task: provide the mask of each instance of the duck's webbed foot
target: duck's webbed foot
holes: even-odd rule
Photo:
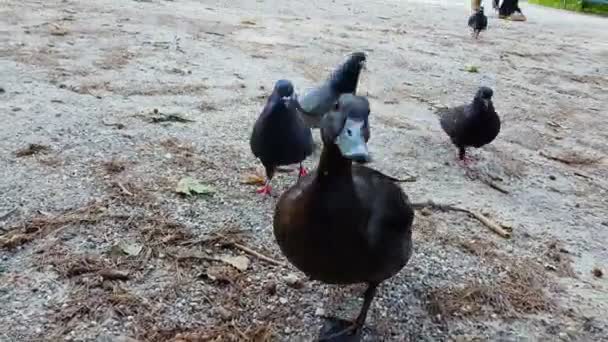
[[[318,341],[331,342],[358,342],[361,338],[362,326],[356,322],[345,320],[335,317],[325,317],[326,320],[320,332]]]

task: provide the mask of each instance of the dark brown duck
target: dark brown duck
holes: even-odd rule
[[[331,284],[343,284],[366,283],[368,287],[360,314],[354,322],[348,322],[345,329],[322,336],[321,340],[342,341],[357,340],[378,285],[401,270],[409,260],[412,250],[411,230],[414,214],[407,197],[393,179],[377,171],[351,162],[365,163],[369,160],[367,144],[370,134],[368,117],[370,112],[368,99],[350,94],[341,95],[335,108],[324,117],[321,123],[321,131],[324,147],[317,169],[283,193],[277,204],[273,223],[276,240],[287,259],[312,279]],[[343,326],[345,321],[332,319]]]

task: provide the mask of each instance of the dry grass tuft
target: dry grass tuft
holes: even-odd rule
[[[201,157],[201,153],[197,151],[193,143],[182,142],[173,138],[171,138],[160,142],[160,144],[166,151],[172,155],[170,161],[172,165],[187,171],[194,171],[203,168],[217,168],[214,163],[205,160]]]
[[[159,217],[157,216],[142,220],[139,231],[147,245],[151,246],[168,245],[173,245],[193,238],[192,234],[183,225],[170,220],[164,217]]]
[[[543,252],[543,257],[546,262],[545,268],[551,270],[555,271],[559,276],[566,277],[575,277],[576,275],[572,265],[573,262],[568,250],[561,246],[560,241],[554,240],[547,245],[547,249]]]
[[[0,236],[0,247],[11,249],[32,241],[35,237],[47,236],[69,226],[80,224],[94,224],[105,218],[112,217],[105,212],[105,210],[100,202],[94,201],[88,205],[78,209],[70,210],[58,215],[45,214],[41,214],[21,224],[9,228],[9,233]]]
[[[46,145],[36,144],[29,144],[28,146],[22,149],[18,150],[14,153],[16,157],[19,157],[32,156],[32,155],[48,153],[51,149],[50,147]]]
[[[544,270],[541,266],[529,260],[522,260],[507,267],[498,270],[501,274],[498,279],[489,283],[483,283],[473,280],[461,286],[454,286],[447,288],[438,288],[431,291],[427,296],[427,310],[434,316],[440,315],[445,318],[466,317],[481,317],[490,314],[498,315],[504,318],[513,317],[519,314],[532,314],[552,311],[556,307],[554,302],[550,299],[545,291],[548,284]]]

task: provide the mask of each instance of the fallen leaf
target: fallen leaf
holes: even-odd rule
[[[249,267],[250,261],[246,256],[222,256],[222,257],[218,259],[232,266],[241,271],[245,271]]]
[[[250,175],[246,175],[242,182],[243,184],[252,185],[264,185],[265,183],[265,178],[262,176],[255,174],[248,174]]]
[[[143,245],[136,243],[131,243],[121,242],[119,245],[123,252],[128,255],[133,256],[137,256],[142,251],[143,247]]]
[[[471,73],[478,73],[479,71],[478,67],[473,65],[468,65],[470,66],[466,66],[464,70]]]
[[[178,193],[188,195],[198,194],[199,195],[212,195],[216,192],[215,189],[208,185],[204,184],[197,180],[190,177],[184,177],[179,181],[175,190]]]

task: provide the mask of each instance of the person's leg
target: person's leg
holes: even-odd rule
[[[471,0],[471,6],[472,12],[474,12],[478,11],[481,5],[481,0]]]
[[[499,10],[499,17],[504,19],[508,19],[516,21],[525,21],[526,17],[522,13],[518,5],[518,0],[504,0]]]

